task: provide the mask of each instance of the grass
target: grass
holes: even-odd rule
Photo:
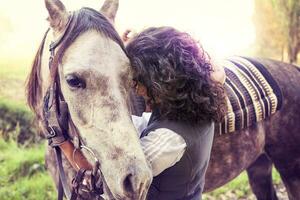
[[[224,198],[224,194],[228,194],[228,196],[233,195],[236,197],[234,198],[243,199],[248,199],[247,197],[252,194],[249,183],[248,182],[248,178],[246,172],[243,172],[237,177],[233,180],[225,185],[211,192],[204,195],[203,200],[208,200],[212,199],[212,197],[215,199],[224,199]],[[274,169],[272,173],[273,177],[273,182],[274,184],[278,184],[281,182],[279,173]],[[232,200],[229,198],[225,198],[226,199]]]
[[[18,101],[11,100],[1,97],[0,98],[0,137],[7,140],[12,138],[20,144],[27,145],[38,142],[41,138],[37,134],[36,126],[33,119],[34,119],[33,115],[29,108],[22,103]]]
[[[55,199],[55,194],[56,194],[52,180],[49,176],[45,169],[44,164],[44,145],[34,145],[30,148],[26,148],[20,147],[14,141],[10,141],[6,142],[2,139],[0,139],[0,166],[1,164],[0,173],[0,199],[5,197],[5,200],[21,200],[25,199],[32,200],[38,200],[42,199],[49,200]]]
[[[0,191],[0,200],[5,196],[5,200],[24,200],[22,199],[31,200],[52,200],[56,199],[56,191],[53,182],[51,178],[45,169],[44,164],[44,159],[45,145],[41,144],[37,144],[33,145],[29,148],[25,148],[18,146],[16,142],[12,141],[7,142],[0,138]],[[212,192],[205,194],[203,198],[204,200],[219,199],[224,199],[232,200],[232,198],[228,197],[229,193],[235,197],[234,199],[248,199],[248,196],[252,193],[250,190],[246,173],[243,173],[232,181],[224,186]],[[276,171],[273,179],[276,185],[281,181],[277,172]]]
[[[52,200],[56,199],[56,191],[52,180],[48,173],[45,169],[44,160],[45,149],[44,144],[36,144],[32,143],[26,148],[16,142],[17,136],[21,133],[27,135],[33,135],[32,132],[33,132],[31,123],[33,116],[29,109],[25,103],[25,98],[24,85],[27,74],[29,73],[30,67],[27,62],[23,62],[19,61],[15,62],[5,63],[1,60],[0,67],[0,200]],[[8,136],[4,141],[4,130],[9,130]]]
[[[27,134],[29,127],[23,126],[22,122],[27,123],[29,126],[32,119],[32,115],[25,103],[24,83],[25,83],[26,76],[29,72],[30,67],[21,62],[13,64],[0,63],[0,111],[1,115],[0,120],[0,125],[5,125],[0,132],[0,200],[52,200],[56,199],[56,191],[52,180],[45,168],[44,163],[44,159],[45,149],[44,144],[30,144],[30,147],[21,146],[16,142],[16,135],[20,134],[20,130],[26,130]],[[9,125],[13,128],[9,134],[5,141],[2,135],[4,128],[10,128]]]
[[[29,71],[30,66],[24,62],[19,61],[10,63],[4,63],[4,61],[0,61],[0,117],[0,137],[6,138],[11,137],[15,139],[22,144],[26,141],[31,142],[35,142],[36,137],[35,135],[36,131],[33,123],[33,114],[29,109],[25,102],[25,95],[24,86],[26,75]]]
[[[245,172],[239,175],[239,176],[229,183],[224,186],[213,191],[207,194],[210,196],[218,197],[224,194],[229,191],[235,191],[237,197],[243,197],[249,195],[250,189],[248,182],[248,178]],[[206,199],[205,197],[204,200]]]
[[[52,180],[44,168],[44,159],[45,145],[36,144],[29,148],[25,148],[18,146],[16,142],[12,141],[7,142],[0,138],[0,166],[1,164],[0,173],[0,199],[5,196],[5,200],[38,200],[42,199],[47,200],[51,200],[56,198],[56,192]],[[251,193],[246,173],[243,173],[232,181],[224,186],[212,192],[205,194],[203,198],[205,200],[220,199],[226,199],[231,200],[233,199],[227,196],[234,195],[235,199],[248,199],[248,197]],[[279,174],[275,171],[273,178],[275,185],[280,182]]]

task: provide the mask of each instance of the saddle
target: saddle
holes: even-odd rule
[[[224,85],[228,110],[221,123],[216,124],[216,134],[225,134],[241,130],[251,126],[258,122],[268,118],[281,108],[282,104],[282,93],[277,83],[265,67],[257,61],[253,59],[241,57],[233,57],[224,61],[223,64],[226,75],[226,79]]]

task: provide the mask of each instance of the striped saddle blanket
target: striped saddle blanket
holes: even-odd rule
[[[223,134],[240,130],[248,127],[268,117],[273,114],[278,110],[279,110],[282,104],[282,95],[278,85],[271,75],[263,65],[253,59],[240,57],[234,57],[224,61],[223,65],[225,70],[226,76],[225,84],[224,85],[227,96],[228,111],[222,122],[223,123],[216,124],[216,133]]]

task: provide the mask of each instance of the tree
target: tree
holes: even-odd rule
[[[287,43],[287,39],[285,36],[283,28],[280,21],[279,17],[276,12],[272,3],[272,0],[255,0],[255,6],[254,21],[256,29],[256,53],[260,56],[268,57],[276,59],[281,58],[281,60],[284,60],[284,50]]]
[[[297,62],[297,56],[300,50],[300,0],[255,0],[255,7],[256,13],[254,18],[256,26],[257,32],[257,42],[260,48],[264,55],[276,57],[280,56],[284,60],[284,55],[287,51],[288,60],[291,64]]]
[[[273,0],[273,4],[276,10],[277,10],[281,20],[280,21],[284,31],[285,36],[287,39],[287,46],[289,61],[290,63],[294,63],[297,62],[297,56],[300,50],[300,0]]]

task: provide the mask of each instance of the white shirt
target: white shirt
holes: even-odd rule
[[[147,160],[152,168],[152,172],[154,177],[158,175],[166,169],[172,166],[178,162],[182,157],[184,153],[186,148],[186,144],[184,140],[180,135],[169,129],[165,128],[159,128],[155,130],[148,133],[148,135],[140,139],[142,148]],[[135,126],[140,136],[142,132],[147,126],[151,113],[143,113],[142,117],[132,115],[132,119]]]

